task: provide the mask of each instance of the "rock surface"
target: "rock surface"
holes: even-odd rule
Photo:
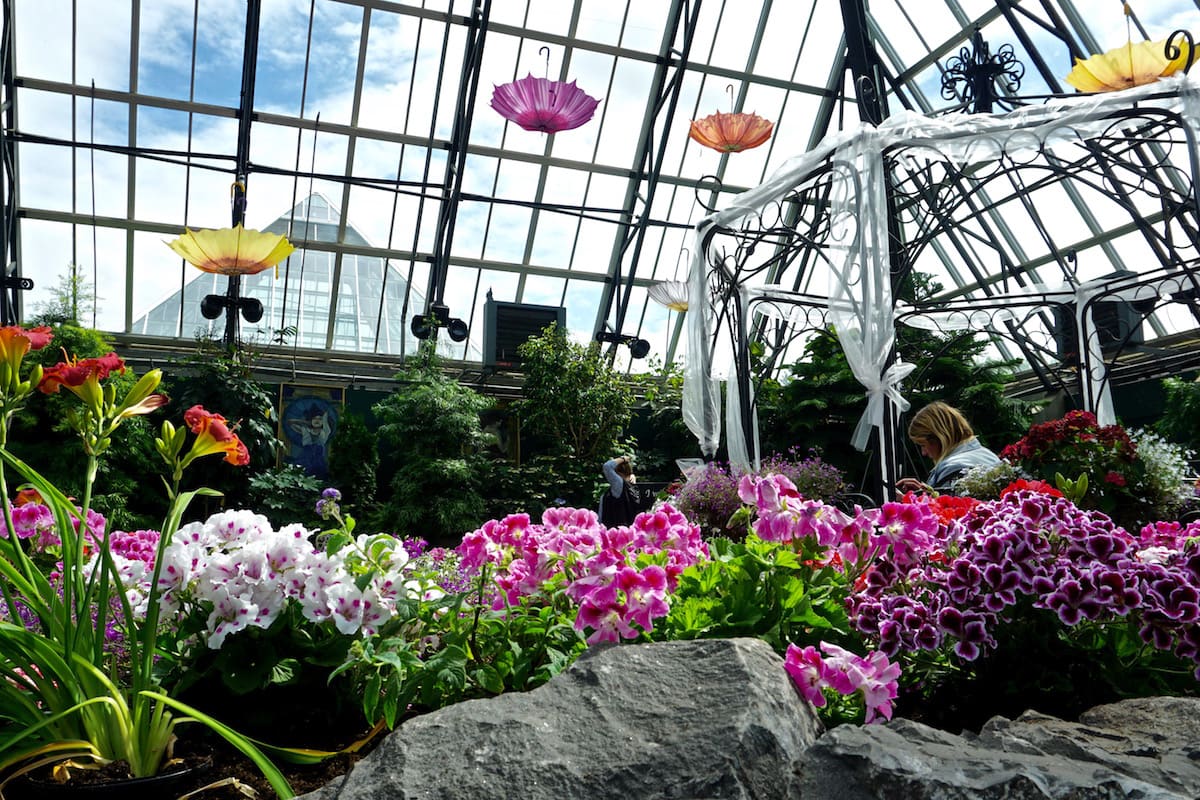
[[[976,735],[954,736],[905,719],[871,727],[841,726],[824,735],[809,751],[803,769],[802,794],[805,798],[856,800],[893,797],[908,800],[1042,800],[1046,798],[1077,800],[1136,798],[1140,800],[1195,800],[1200,797],[1200,700],[1193,698],[1145,698],[1097,707],[1085,713],[1077,724],[1028,711],[1015,720],[994,718]]]
[[[799,798],[797,768],[800,757],[824,729],[809,705],[802,700],[782,667],[782,659],[759,639],[733,639],[592,648],[559,676],[534,691],[460,703],[406,722],[340,780],[304,797],[309,800],[368,800],[424,798],[446,800],[605,798]]]
[[[593,648],[566,671],[536,691],[458,704],[406,722],[344,778],[301,800],[377,800],[396,798],[560,800],[643,800],[647,798],[802,798],[806,800],[1117,800],[1195,800],[1200,797],[1200,698],[1146,698],[1093,708],[1073,723],[1029,711],[1015,720],[994,717],[978,734],[953,735],[906,719],[873,726],[841,726],[825,734],[810,706],[799,697],[782,667],[782,659],[760,640],[736,639]]]

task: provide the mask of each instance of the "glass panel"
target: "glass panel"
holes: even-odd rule
[[[531,210],[526,207],[497,204],[493,207],[484,254],[485,259],[493,261],[505,261],[519,263],[523,261],[531,218]]]
[[[613,13],[613,0],[582,0],[577,33],[579,39],[611,45],[619,44],[621,31],[622,15]],[[623,12],[630,4],[625,0],[621,5]]]
[[[429,27],[430,23],[423,23],[416,17],[374,9],[371,14],[364,71],[363,98],[359,115],[359,124],[364,127],[392,131],[404,131],[407,125],[408,107],[418,83],[414,78],[414,68],[418,62],[418,33],[422,26]]]
[[[519,298],[519,302],[537,305],[558,306],[562,304],[563,294],[566,281],[560,278],[536,275],[526,276],[523,295]]]
[[[303,117],[312,119],[319,113],[324,122],[350,123],[352,107],[348,97],[355,84],[359,45],[362,33],[362,9],[352,5],[322,0],[316,1],[312,26],[306,16],[297,16],[292,6],[279,0],[265,3],[259,30],[255,101],[255,109],[299,116],[303,107]]]

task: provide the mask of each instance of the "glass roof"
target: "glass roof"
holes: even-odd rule
[[[1026,69],[1018,91],[1025,96],[1061,92],[1074,58],[1124,44],[1128,25],[1119,0],[907,0],[640,0],[451,0],[415,2],[384,0],[5,0],[4,257],[35,286],[18,294],[18,317],[25,320],[51,299],[74,265],[96,297],[89,324],[120,334],[190,339],[213,323],[198,314],[203,294],[224,291],[225,280],[197,272],[163,244],[185,229],[231,225],[231,186],[245,187],[245,226],[286,233],[298,249],[287,262],[246,282],[245,293],[263,300],[266,314],[241,332],[311,348],[397,356],[415,349],[410,320],[440,301],[470,329],[464,342],[439,341],[447,356],[475,363],[482,360],[484,299],[566,308],[566,327],[581,342],[602,332],[649,341],[651,361],[632,362],[629,347],[617,348],[618,363],[634,369],[686,356],[682,315],[649,298],[650,285],[687,278],[695,224],[833,133],[861,126],[854,55],[870,56],[885,111],[933,112],[962,102],[941,90],[944,67],[980,31],[994,52],[1008,44]],[[600,101],[593,119],[577,128],[549,134],[524,130],[489,107],[494,88],[528,76],[572,83]],[[1037,198],[1055,241],[1011,241],[1011,258],[1057,270],[1056,241],[1102,240],[1117,221],[1087,211],[1087,198],[1045,192]],[[751,112],[775,123],[767,143],[735,154],[711,150],[688,138],[689,122],[717,112]],[[1132,37],[1162,39],[1177,28],[1200,29],[1200,0],[1145,0],[1129,3]],[[1139,254],[1114,243],[1086,266],[1095,276],[1121,269]],[[943,251],[937,277],[951,290],[980,279]]]

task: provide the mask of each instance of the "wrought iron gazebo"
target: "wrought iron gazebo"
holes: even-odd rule
[[[1188,328],[1200,327],[1200,162],[1200,82],[1180,74],[1149,85],[1110,94],[1044,98],[1007,113],[930,117],[909,113],[830,138],[699,224],[691,274],[690,351],[683,414],[707,455],[715,452],[721,436],[721,381],[727,382],[725,417],[730,460],[745,465],[758,461],[755,389],[771,369],[799,355],[799,347],[814,330],[832,325],[868,401],[853,443],[878,455],[874,493],[884,494],[897,478],[899,413],[907,408],[902,381],[911,370],[895,353],[895,326],[899,321],[947,334],[986,333],[1022,359],[1047,391],[1062,391],[1105,423],[1113,421],[1110,387],[1200,366],[1200,351],[1156,350],[1145,342],[1145,330],[1162,335],[1166,316],[1185,314]],[[935,257],[959,272],[956,289],[916,305],[897,302],[896,287]],[[1055,235],[1079,205],[1106,221],[1108,236],[1078,237]],[[1111,258],[1115,239],[1136,243],[1136,261]],[[1047,212],[1047,198],[1067,197],[1084,202],[1058,204],[1069,212]],[[1023,254],[1027,242],[1040,242],[1044,252],[1035,258]],[[764,355],[752,368],[750,342],[761,342]],[[1039,274],[1056,265],[1053,281]]]

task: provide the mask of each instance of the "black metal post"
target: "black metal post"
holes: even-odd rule
[[[480,78],[483,52],[490,16],[491,0],[475,0],[467,26],[467,39],[456,107],[455,118],[448,149],[446,175],[435,236],[436,240],[428,284],[425,313],[413,318],[412,331],[419,338],[436,337],[438,328],[448,327],[454,341],[463,341],[469,333],[465,324],[460,318],[452,318],[444,297],[449,262],[466,164],[468,141]]]
[[[236,160],[236,177],[232,192],[231,226],[244,225],[246,202],[246,189],[249,167],[250,130],[253,114],[258,39],[259,35],[260,0],[248,0],[243,57],[242,84],[238,114],[239,124]],[[241,293],[242,275],[230,275],[223,303],[226,323],[223,341],[228,350],[235,350],[240,342],[240,317],[243,300]]]
[[[0,99],[3,109],[3,119],[0,123],[0,242],[0,325],[14,325],[19,323],[21,316],[21,301],[19,292],[33,289],[33,280],[21,276],[17,256],[18,250],[16,187],[16,156],[15,143],[6,132],[15,130],[15,71],[13,42],[15,36],[12,14],[11,0],[3,0],[3,43],[0,50],[0,81],[3,90]]]

